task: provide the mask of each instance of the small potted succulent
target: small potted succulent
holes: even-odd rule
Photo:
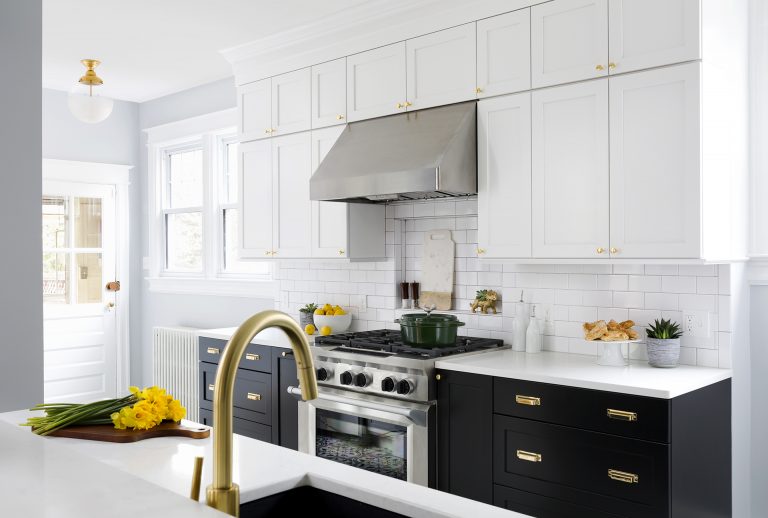
[[[655,320],[654,324],[646,327],[647,339],[646,341],[649,364],[655,367],[668,368],[677,367],[680,354],[680,337],[683,335],[678,323],[674,323],[669,320],[660,319],[662,320]]]
[[[303,329],[309,324],[314,325],[314,320],[313,316],[315,311],[319,306],[314,303],[308,303],[303,307],[299,309],[300,315],[300,324]]]

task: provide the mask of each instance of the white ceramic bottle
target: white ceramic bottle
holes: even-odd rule
[[[537,318],[536,317],[536,307],[534,304],[529,324],[526,333],[526,342],[525,351],[528,353],[539,353],[542,349],[542,338],[541,327]]]
[[[521,291],[520,301],[515,306],[515,317],[513,323],[513,330],[512,343],[514,351],[526,351],[526,332],[529,322],[528,308],[523,299],[523,291]]]

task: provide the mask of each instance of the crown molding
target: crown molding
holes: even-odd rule
[[[398,42],[429,33],[537,4],[544,0],[370,0],[355,7],[295,28],[248,43],[221,51],[222,56],[232,64],[237,86],[272,76],[350,55],[381,46]]]

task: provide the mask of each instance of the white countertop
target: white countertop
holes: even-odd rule
[[[251,343],[282,348],[291,348],[290,342],[286,334],[281,330],[277,328],[269,328],[257,334],[254,338]],[[205,337],[223,340],[229,340],[236,330],[236,327],[229,328],[207,329],[197,331],[198,337]],[[306,335],[311,346],[314,342],[314,335]]]
[[[660,398],[670,399],[732,377],[731,370],[681,365],[670,369],[650,367],[646,361],[632,361],[628,367],[611,367],[597,365],[595,356],[548,352],[532,354],[505,349],[436,361],[436,368],[441,369],[523,380]]]
[[[212,480],[212,439],[157,438],[126,444],[35,436],[26,428],[6,424],[23,422],[30,412],[21,411],[0,414],[0,485],[3,495],[0,505],[0,516],[83,518],[108,516],[118,518],[224,516],[188,499],[194,456],[205,457],[201,495],[204,500],[205,488]],[[524,515],[315,457],[235,434],[234,447],[234,481],[240,485],[242,503],[303,485],[309,485],[409,516],[422,518],[453,517],[514,518]]]

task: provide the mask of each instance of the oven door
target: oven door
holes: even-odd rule
[[[325,387],[321,387],[317,400],[299,401],[299,451],[413,483],[428,486],[433,479],[434,439],[430,439],[430,421],[434,422],[434,405],[384,398]],[[300,395],[299,389],[290,386],[288,391],[295,395]]]

